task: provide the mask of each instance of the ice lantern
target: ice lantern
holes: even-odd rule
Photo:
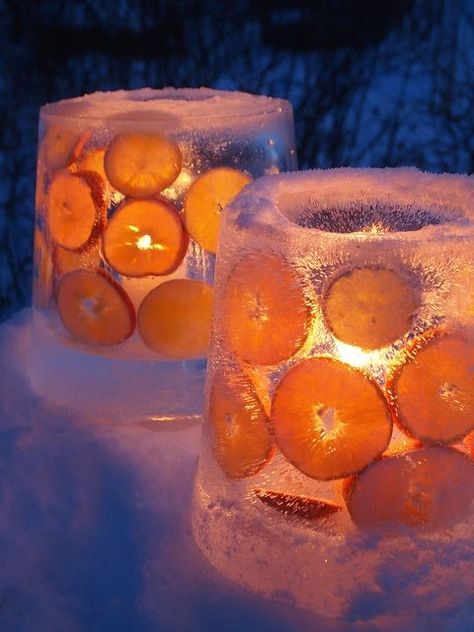
[[[474,424],[474,183],[470,177],[425,174],[413,169],[338,169],[277,175],[251,184],[229,206],[221,231],[216,280],[215,313],[209,359],[206,410],[200,462],[195,484],[193,518],[194,537],[205,556],[229,578],[260,594],[334,617],[367,617],[385,613],[436,612],[459,605],[474,592],[474,472],[472,431]]]
[[[255,177],[296,168],[292,112],[289,102],[262,96],[205,89],[167,89],[94,94],[47,105],[41,109],[37,176],[33,326],[29,373],[35,389],[55,402],[112,420],[142,418],[166,420],[200,415],[213,292],[212,286],[220,211],[238,191]]]

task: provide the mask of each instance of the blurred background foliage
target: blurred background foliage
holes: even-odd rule
[[[108,3],[95,0],[0,0],[0,37],[2,49],[0,64],[0,321],[31,300],[33,208],[38,109],[42,103],[94,91],[149,86],[208,86],[266,94],[288,98],[294,104],[299,164],[303,167],[414,165],[427,171],[474,172],[474,125],[472,88],[474,84],[474,3],[470,0],[280,0],[187,1],[117,0]]]

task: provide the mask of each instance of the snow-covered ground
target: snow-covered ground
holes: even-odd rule
[[[440,618],[370,621],[333,621],[262,600],[226,581],[203,559],[193,543],[189,523],[192,478],[198,456],[200,425],[116,424],[77,417],[32,395],[25,376],[29,311],[25,310],[0,327],[0,631],[5,632],[229,632],[296,632],[314,630],[329,632],[421,631],[440,632],[467,632],[474,629],[474,604]],[[88,396],[78,391],[78,398]]]

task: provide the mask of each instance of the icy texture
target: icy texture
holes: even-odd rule
[[[189,510],[192,480],[197,458],[200,425],[114,424],[69,414],[32,394],[24,377],[29,315],[26,311],[0,328],[0,362],[3,370],[0,386],[0,548],[2,562],[0,624],[1,631],[42,632],[157,632],[243,632],[306,632],[313,629],[328,632],[429,632],[470,632],[474,625],[474,606],[468,601],[442,617],[426,615],[397,618],[381,618],[363,624],[374,612],[370,598],[352,613],[352,620],[331,620],[262,599],[239,589],[214,570],[198,552],[191,537]],[[399,592],[397,574],[402,558],[398,556],[386,565],[383,581],[392,586],[392,594]],[[283,592],[292,589],[285,581]]]
[[[193,232],[186,220],[185,199],[194,181],[214,169],[236,170],[245,181],[296,167],[291,104],[282,100],[263,96],[206,89],[146,89],[93,94],[49,104],[41,108],[37,172],[34,298],[34,333],[32,343],[30,369],[32,383],[39,392],[68,407],[74,400],[77,388],[91,394],[85,409],[91,413],[101,409],[104,416],[169,418],[175,415],[199,415],[206,344],[203,334],[194,354],[178,348],[166,353],[156,346],[150,349],[139,329],[139,311],[146,297],[162,283],[192,279],[209,295],[213,281],[215,252]],[[61,312],[59,296],[62,280],[70,271],[100,272],[118,291],[118,309],[106,330],[121,319],[125,320],[124,333],[108,345],[96,337],[81,337]],[[200,310],[188,305],[156,326],[166,327],[171,319],[209,320],[210,309],[205,306]],[[174,253],[163,267],[127,267],[127,262],[166,251]],[[97,297],[81,287],[75,313],[96,313]],[[165,211],[141,222],[139,212],[141,199],[146,204],[165,204]],[[206,207],[198,201],[191,226],[198,228]],[[107,392],[118,394],[113,408],[102,400]],[[99,305],[98,312],[106,315],[111,301]],[[121,225],[118,218],[123,207],[129,213]],[[202,218],[202,232],[207,236],[208,216]],[[75,174],[82,182],[74,198],[68,191],[79,187]],[[72,325],[78,324],[71,309]],[[121,407],[119,392],[126,404]]]
[[[388,404],[390,379],[432,335],[460,336],[471,354],[474,331],[472,280],[474,272],[474,180],[466,176],[425,174],[414,169],[323,170],[263,178],[246,188],[230,205],[220,232],[221,247],[216,274],[216,306],[210,357],[206,414],[200,462],[195,491],[194,526],[195,539],[208,559],[234,581],[274,600],[295,604],[331,616],[372,616],[417,612],[438,613],[470,601],[473,589],[474,480],[465,481],[468,503],[461,521],[439,530],[429,530],[429,518],[420,518],[421,505],[407,510],[407,523],[398,527],[379,525],[373,531],[355,527],[347,510],[344,489],[350,482],[346,473],[326,482],[306,475],[286,458],[277,440],[313,442],[297,434],[277,435],[275,393],[280,382],[295,367],[316,356],[330,357],[349,368],[358,368],[381,388],[382,397],[394,416],[393,403]],[[379,330],[394,321],[394,334],[390,342],[363,349],[343,341],[328,319],[329,293],[336,280],[350,276],[357,270],[382,271],[387,282],[386,292],[397,292],[403,305],[381,315]],[[274,303],[264,284],[255,290],[260,275],[270,275],[277,257],[295,274],[295,286],[301,287],[312,318],[305,339],[297,343],[292,356],[268,365],[247,348],[262,343],[262,337],[251,338],[253,323],[260,321],[266,346],[275,346],[278,333],[267,324],[275,317],[281,329],[303,313],[300,304],[285,304],[285,283],[273,278]],[[274,455],[268,458],[264,444],[249,475],[236,480],[226,475],[226,457],[236,472],[235,461],[249,451],[244,429],[245,414],[254,425],[263,408],[269,419],[270,434],[276,439]],[[310,523],[294,515],[285,515],[259,501],[256,489],[335,502],[342,510]],[[240,413],[228,393],[209,395],[216,375],[229,381],[231,388],[254,391],[254,395],[244,394]],[[409,451],[415,444],[396,424],[386,454]],[[363,321],[364,313],[351,315],[352,303],[341,296],[347,328]],[[323,429],[315,425],[313,440],[331,430],[331,410],[327,410]],[[311,387],[295,396],[294,415],[311,395]],[[458,397],[452,384],[440,384],[441,397]],[[246,310],[239,297],[255,291],[255,305]],[[237,263],[247,260],[260,268],[255,274]],[[445,450],[469,451],[462,441]],[[247,313],[240,324],[233,314],[237,309]],[[339,396],[350,398],[350,390],[341,385]],[[356,441],[346,450],[363,450]],[[255,393],[261,401],[260,413],[254,402]],[[236,269],[246,273],[235,282]],[[244,447],[241,456],[232,441]],[[214,415],[223,415],[219,426]]]
[[[188,88],[178,89],[169,87],[162,89],[143,88],[131,91],[99,92],[50,104],[43,107],[42,112],[47,115],[74,118],[128,120],[136,122],[144,119],[166,123],[170,121],[186,127],[203,127],[210,128],[225,125],[237,128],[247,125],[253,117],[267,118],[291,115],[291,106],[286,100],[234,91],[229,92],[204,88]]]

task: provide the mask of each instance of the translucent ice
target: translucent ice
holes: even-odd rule
[[[88,393],[80,407],[86,412],[107,416],[164,419],[185,415],[199,415],[212,305],[212,287],[218,227],[222,210],[234,195],[253,178],[295,167],[292,109],[288,102],[263,96],[206,89],[144,89],[126,92],[97,93],[46,105],[41,109],[37,180],[35,244],[34,321],[29,368],[33,386],[54,401],[77,408],[76,390]]]
[[[272,599],[291,602],[330,616],[358,617],[366,610],[371,616],[444,611],[470,599],[473,590],[474,470],[471,439],[474,426],[474,297],[471,280],[474,273],[474,180],[466,176],[424,174],[415,169],[337,169],[266,177],[250,185],[231,203],[220,231],[221,247],[216,274],[216,304],[208,376],[206,414],[201,457],[195,488],[194,533],[201,550],[216,567],[240,584]]]

